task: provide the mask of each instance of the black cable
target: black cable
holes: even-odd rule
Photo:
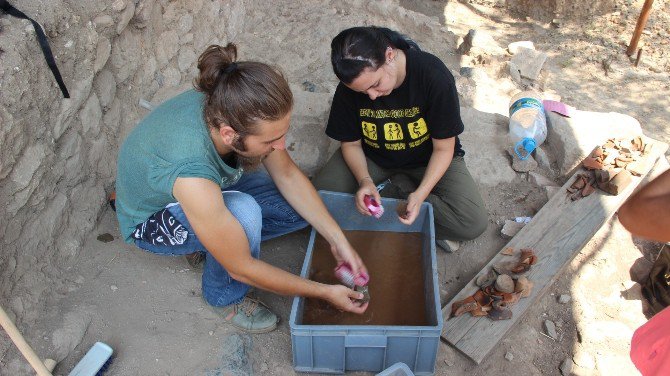
[[[14,7],[5,0],[0,0],[0,9],[1,9],[8,14],[21,19],[26,19],[31,22],[35,30],[37,37],[39,43],[46,61],[55,78],[62,93],[65,98],[71,98],[62,78],[57,66],[51,50],[45,33],[41,26],[34,20]]]

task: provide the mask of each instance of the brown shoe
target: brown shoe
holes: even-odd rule
[[[185,255],[185,257],[188,263],[192,268],[197,269],[202,269],[204,265],[204,262],[206,258],[206,253],[201,251],[198,251],[193,253]]]

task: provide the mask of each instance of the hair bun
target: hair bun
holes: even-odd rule
[[[218,85],[222,76],[237,68],[235,61],[237,58],[237,46],[233,43],[229,43],[224,47],[217,45],[209,45],[206,49],[199,57],[197,66],[200,72],[198,77],[194,83],[197,89],[210,96]]]

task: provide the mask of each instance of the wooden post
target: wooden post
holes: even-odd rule
[[[643,7],[630,43],[626,52],[627,56],[632,56],[636,49],[642,32],[645,26],[647,21],[653,4],[653,0],[645,0]]]

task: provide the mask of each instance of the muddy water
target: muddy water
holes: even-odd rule
[[[315,299],[306,299],[303,317],[303,325],[396,325],[419,326],[428,325],[426,318],[425,307],[424,281],[421,258],[422,233],[406,233],[367,231],[345,231],[346,237],[362,258],[368,269],[370,275],[369,290],[371,301],[366,311],[363,315],[341,312],[324,301]],[[318,234],[314,242],[310,279],[327,284],[339,284],[333,272],[336,265],[328,243]]]

